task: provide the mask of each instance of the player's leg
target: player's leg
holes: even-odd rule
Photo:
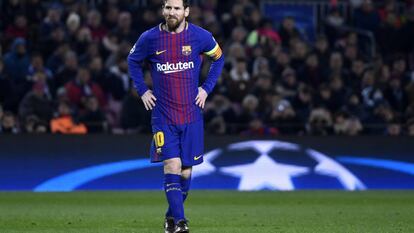
[[[153,125],[152,128],[154,135],[151,150],[151,162],[158,162],[163,161],[164,167],[164,189],[169,206],[172,211],[166,216],[164,228],[166,233],[174,232],[175,228],[175,222],[185,218],[184,215],[181,186],[181,175],[180,142],[178,134],[174,126],[162,125]]]
[[[187,124],[181,127],[181,136],[180,140],[182,168],[181,173],[181,185],[183,193],[183,201],[187,197],[190,186],[191,179],[192,167],[199,164],[203,162],[204,138],[203,125],[203,121],[199,121],[193,123]],[[188,226],[185,220],[176,223],[176,228],[175,232],[189,232]]]
[[[164,179],[165,177],[164,188],[165,192],[169,206],[170,212],[166,217],[167,220],[170,216],[174,218],[174,222],[176,223],[181,220],[185,220],[184,213],[183,202],[183,198],[181,184],[181,158],[172,158],[170,159],[164,160]]]
[[[190,187],[191,179],[192,167],[182,167],[181,174],[181,186],[183,199],[183,203],[184,203],[188,195],[188,194]],[[168,208],[166,215],[167,216],[172,216],[171,208]]]
[[[192,167],[187,167],[183,166],[182,168],[181,175],[181,182],[183,198],[183,202],[185,202],[186,198],[187,198],[190,187],[191,181]]]

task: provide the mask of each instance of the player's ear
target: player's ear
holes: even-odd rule
[[[185,17],[188,17],[189,16],[190,8],[191,7],[186,7],[185,10]]]

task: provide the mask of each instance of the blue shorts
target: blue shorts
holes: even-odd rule
[[[192,166],[197,165],[203,162],[204,140],[203,120],[187,124],[179,125],[160,125],[154,124],[152,125],[153,137],[150,150],[151,162],[160,162],[172,158],[181,158],[182,166]]]

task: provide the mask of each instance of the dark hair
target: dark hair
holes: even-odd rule
[[[184,8],[185,10],[188,6],[189,8],[189,0],[182,0]],[[163,7],[164,7],[167,0],[164,0]]]

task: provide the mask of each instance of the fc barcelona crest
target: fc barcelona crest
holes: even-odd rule
[[[189,56],[190,55],[192,51],[191,46],[182,46],[182,54],[186,56]]]

